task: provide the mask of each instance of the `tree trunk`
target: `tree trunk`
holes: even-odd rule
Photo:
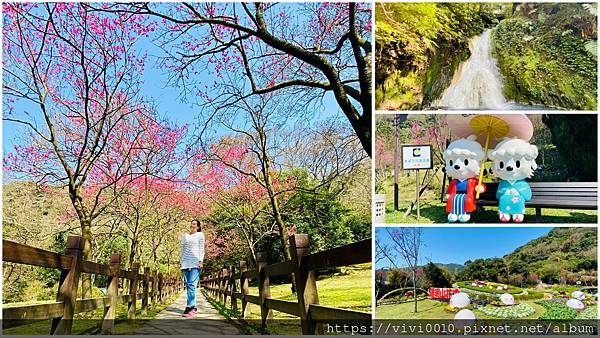
[[[91,230],[91,218],[86,217],[80,221],[83,241],[84,248],[83,249],[83,260],[93,261],[92,233]],[[82,294],[84,299],[92,297],[92,275],[86,273],[81,275],[82,285]]]
[[[132,267],[135,260],[135,258],[137,247],[137,240],[136,238],[132,238],[131,241],[129,257],[128,262],[128,267]]]
[[[69,186],[69,197],[75,210],[80,222],[81,234],[83,241],[83,260],[93,261],[92,225],[91,213],[87,209],[80,194],[79,188],[72,181]],[[80,279],[82,284],[82,298],[91,298],[92,294],[92,274],[82,274]]]
[[[417,300],[416,283],[416,273],[413,269],[412,275],[413,283],[413,288],[414,306],[414,313],[417,313]]]
[[[276,194],[273,189],[272,182],[270,175],[270,161],[267,155],[263,148],[263,155],[264,157],[262,162],[264,166],[262,171],[265,184],[269,197],[275,221],[278,227],[284,253],[284,257],[286,261],[291,261],[291,251],[288,239],[288,231],[287,227],[283,221],[281,214],[279,205]],[[291,290],[294,295],[297,289],[295,284],[295,280],[293,277],[291,283],[292,285]]]

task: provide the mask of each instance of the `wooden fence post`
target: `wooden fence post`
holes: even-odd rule
[[[172,281],[171,276],[168,276],[167,279],[167,298],[170,298],[172,294]]]
[[[220,299],[220,297],[218,291],[220,281],[219,278],[219,273],[218,271],[213,273],[214,275],[214,281],[213,298],[217,301],[221,300]]]
[[[78,286],[81,273],[80,272],[84,246],[82,236],[68,236],[65,254],[73,257],[71,265],[68,270],[62,270],[57,297],[57,301],[64,302],[63,313],[62,317],[53,319],[50,334],[70,334],[72,328],[74,311],[76,303]]]
[[[295,263],[296,269],[294,276],[296,283],[302,330],[303,334],[308,334],[313,335],[317,333],[321,333],[321,326],[311,319],[309,309],[310,304],[319,304],[318,295],[315,276],[313,271],[306,270],[302,263],[302,257],[310,254],[310,244],[308,235],[304,234],[295,234],[289,237],[292,260]]]
[[[159,273],[158,276],[158,296],[157,294],[158,303],[162,303],[163,301],[163,294],[164,290],[163,281],[163,277],[162,273]]]
[[[223,290],[222,288],[223,296],[223,306],[226,307],[227,297],[228,296],[229,280],[230,277],[228,273],[228,269],[224,268],[222,269],[223,277]]]
[[[240,281],[240,287],[242,295],[242,318],[246,318],[247,314],[248,306],[249,305],[246,299],[246,296],[249,292],[248,280],[245,277],[245,273],[247,270],[247,262],[245,261],[240,261],[240,272],[241,276]]]
[[[219,296],[218,291],[220,281],[219,280],[218,272],[213,272],[213,290],[212,295],[213,293],[213,298],[218,301],[219,300]]]
[[[133,279],[130,280],[129,288],[130,292],[130,298],[128,312],[128,319],[135,319],[136,306],[137,300],[137,291],[139,279],[138,272],[139,274],[139,263],[133,263],[130,271],[134,274]]]
[[[144,270],[143,291],[142,305],[141,312],[143,315],[147,314],[148,307],[149,287],[149,282],[150,268],[145,266]]]
[[[119,278],[121,258],[120,254],[114,252],[111,256],[110,267],[110,271],[111,275],[108,279],[108,297],[110,303],[108,307],[105,307],[105,311],[103,323],[102,328],[102,334],[110,334],[114,333],[114,325],[116,317],[116,312],[118,304]]]
[[[165,281],[165,291],[166,289],[165,295],[165,299],[166,299],[170,298],[171,294],[171,283],[170,276],[166,276]]]
[[[221,269],[217,274],[218,274],[218,295],[217,297],[218,301],[222,303],[223,301],[223,295],[222,291],[223,285],[223,273]]]
[[[213,282],[212,278],[213,278],[212,272],[211,274],[207,276],[207,284],[208,292],[211,297],[213,296]]]
[[[230,266],[230,271],[229,269],[230,277],[230,297],[231,309],[235,311],[236,309],[237,311],[237,299],[234,294],[236,293],[236,280],[234,277],[235,274],[235,270],[234,266]]]
[[[272,318],[272,311],[266,307],[265,299],[270,297],[270,293],[269,278],[264,271],[264,269],[267,265],[267,257],[266,252],[256,252],[256,259],[258,272],[260,304],[261,308],[261,326],[264,334],[267,329],[267,319]]]
[[[155,306],[156,308],[157,300],[157,285],[158,273],[156,269],[153,273],[152,278],[152,282],[151,301],[153,309]]]

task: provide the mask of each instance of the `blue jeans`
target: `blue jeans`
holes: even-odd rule
[[[196,288],[202,271],[198,268],[189,268],[187,269],[182,269],[182,272],[187,291],[187,307],[196,307]]]

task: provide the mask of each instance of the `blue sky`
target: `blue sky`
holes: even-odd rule
[[[549,227],[481,227],[477,228],[457,227],[424,227],[422,239],[423,244],[420,264],[425,264],[430,261],[437,263],[451,263],[462,264],[466,261],[481,258],[501,257],[532,240],[547,234],[553,228]],[[376,241],[392,246],[392,242],[385,228],[376,228]],[[376,264],[377,269],[391,266],[389,260],[385,259]],[[401,267],[405,265],[401,258],[397,258],[395,264]]]
[[[150,37],[140,40],[137,44],[137,48],[148,55],[146,66],[142,79],[143,83],[141,90],[142,95],[153,102],[162,116],[180,125],[188,123],[192,132],[198,122],[198,107],[190,103],[181,102],[181,89],[168,85],[169,75],[158,64],[158,58],[164,56],[164,51],[159,47],[153,44]],[[23,145],[23,135],[29,132],[28,127],[9,122],[3,122],[2,145],[3,152],[12,151],[14,145],[19,144]],[[312,121],[323,120],[332,116],[341,116],[341,111],[332,94],[328,92],[324,97],[321,105],[314,105],[315,109],[311,117]],[[34,116],[40,116],[35,119],[43,123],[38,107],[29,103],[21,101],[14,104],[15,109],[13,114],[14,118],[22,117],[23,112],[27,111]],[[215,78],[206,72],[201,72],[196,79],[200,82],[212,85]],[[287,7],[294,9],[295,5]]]

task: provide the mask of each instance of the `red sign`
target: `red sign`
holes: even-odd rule
[[[437,288],[431,287],[429,290],[429,294],[430,298],[439,299],[450,299],[452,295],[453,295],[460,292],[461,291],[457,288]]]

